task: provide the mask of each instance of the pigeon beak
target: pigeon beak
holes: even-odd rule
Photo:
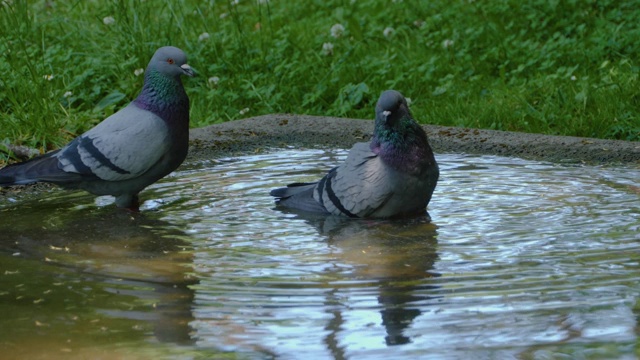
[[[191,77],[195,76],[195,73],[193,69],[187,64],[184,64],[179,67],[183,70],[183,74],[184,74]]]
[[[388,117],[391,113],[391,111],[386,110],[381,113],[386,117]]]

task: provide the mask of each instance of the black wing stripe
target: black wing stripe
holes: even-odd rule
[[[79,141],[73,141],[65,151],[62,155],[76,170],[78,173],[86,175],[94,175],[93,171],[89,167],[85,165],[80,156],[78,148]]]
[[[102,153],[101,153],[99,149],[95,147],[91,138],[86,137],[81,140],[81,144],[85,150],[99,162],[113,171],[122,174],[130,174],[130,172],[119,167],[113,163]]]
[[[326,181],[325,188],[328,196],[331,201],[336,208],[344,214],[351,218],[357,218],[358,216],[354,214],[349,211],[343,206],[333,190],[331,186],[331,181]]]
[[[326,209],[325,205],[324,204],[323,194],[324,188],[327,180],[328,174],[321,179],[316,188],[317,193],[318,197],[318,200],[321,206]]]

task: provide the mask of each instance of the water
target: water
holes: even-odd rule
[[[275,209],[267,190],[287,183],[315,179],[345,157],[346,151],[284,150],[269,153],[195,163],[143,192],[142,213],[133,215],[113,208],[108,198],[97,199],[79,192],[51,191],[32,199],[0,202],[0,349],[7,358],[236,358],[281,359],[492,358],[544,359],[553,358],[634,358],[640,355],[638,320],[640,313],[640,169],[551,164],[504,157],[440,154],[441,178],[429,208],[430,217],[407,220],[344,220],[323,217],[305,218]]]

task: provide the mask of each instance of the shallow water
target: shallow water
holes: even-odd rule
[[[367,358],[634,358],[640,354],[637,320],[640,312],[640,169],[551,164],[504,157],[439,154],[441,174],[427,217],[408,220],[342,220],[330,217],[305,218],[275,209],[267,190],[287,183],[315,179],[345,157],[346,151],[289,150],[195,163],[146,190],[141,214],[130,214],[113,208],[108,197],[97,199],[79,192],[50,191],[33,200],[0,200],[0,350],[10,358],[268,358],[352,359]]]

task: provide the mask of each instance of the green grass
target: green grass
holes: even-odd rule
[[[184,81],[192,103],[191,118],[194,127],[257,115],[282,112],[372,119],[374,105],[380,92],[393,87],[412,99],[414,117],[423,123],[640,141],[640,85],[638,80],[640,45],[640,8],[633,2],[599,0],[595,1],[503,0],[492,1],[466,0],[294,0],[186,1],[3,1],[0,11],[0,143],[25,144],[45,151],[60,146],[129,102],[141,88],[143,77],[134,75],[135,69],[144,68],[156,48],[169,44],[183,48],[200,77]],[[344,31],[341,37],[332,37],[331,26],[342,23]],[[330,56],[322,50],[325,42],[334,45]],[[102,20],[110,15],[116,21],[108,26]],[[198,39],[206,31],[210,38]],[[218,84],[208,81],[218,76]]]

